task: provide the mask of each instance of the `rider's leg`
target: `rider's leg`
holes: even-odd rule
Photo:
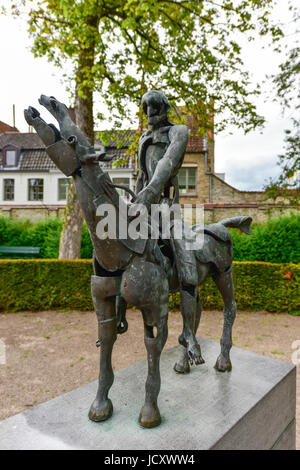
[[[181,303],[181,312],[183,319],[183,330],[181,334],[178,339],[180,344],[186,347],[190,362],[197,364],[201,364],[204,362],[201,353],[200,345],[198,343],[195,336],[196,310],[197,304],[197,287],[190,285],[182,284],[180,289]]]
[[[186,249],[185,241],[175,238],[171,240],[174,255],[176,262],[177,269],[180,285],[181,311],[183,322],[183,330],[178,339],[180,344],[186,347],[191,363],[199,364],[203,363],[200,347],[196,339],[194,330],[197,300],[197,294],[198,278],[197,263],[194,251]]]
[[[190,371],[189,358],[186,346],[182,346],[181,354],[179,359],[176,363],[174,367],[175,372],[180,373],[189,373]],[[202,307],[199,296],[197,295],[196,307],[196,311],[194,327],[194,330],[195,336],[200,322],[202,310]],[[203,358],[202,359],[203,363],[205,362]]]
[[[178,339],[179,343],[187,348],[190,362],[197,364],[202,364],[203,360],[201,354],[201,350],[195,336],[194,330],[196,310],[197,300],[197,293],[198,279],[197,262],[194,251],[186,249],[186,245],[185,241],[177,238],[172,238],[171,243],[176,264],[180,286],[180,305],[183,322],[183,329],[181,334]]]

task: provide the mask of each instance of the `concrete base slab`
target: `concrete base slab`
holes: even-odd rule
[[[295,449],[296,368],[290,364],[233,347],[231,357],[233,368],[231,372],[221,373],[213,369],[220,347],[216,342],[199,338],[206,364],[191,368],[190,375],[178,375],[172,370],[179,354],[178,346],[162,353],[161,370],[162,383],[159,398],[159,405],[162,417],[162,423],[158,428],[147,429],[141,428],[137,422],[140,409],[143,403],[147,364],[144,360],[117,372],[110,396],[114,406],[114,413],[111,419],[103,423],[90,422],[87,416],[89,408],[96,394],[97,382],[91,383],[0,422],[0,449],[86,449],[125,450],[140,449],[173,450],[230,449]]]

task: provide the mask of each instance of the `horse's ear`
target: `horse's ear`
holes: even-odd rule
[[[49,99],[49,101],[53,109],[56,110],[57,108],[57,101],[55,97],[51,96]]]
[[[60,132],[56,127],[54,124],[50,123],[49,126],[50,127],[53,129],[55,136],[55,142],[57,142],[62,139]]]

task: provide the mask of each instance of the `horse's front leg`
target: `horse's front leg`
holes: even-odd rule
[[[148,374],[145,387],[146,391],[145,398],[145,402],[141,410],[139,417],[139,424],[144,427],[149,428],[157,426],[161,423],[161,417],[157,402],[158,395],[160,390],[161,381],[160,376],[160,356],[167,339],[168,333],[168,327],[167,323],[168,317],[168,305],[165,305],[160,312],[160,320],[157,322],[153,320],[152,312],[143,309],[144,329],[144,340],[147,351],[148,367]]]
[[[117,326],[117,332],[118,334],[122,334],[126,332],[128,328],[128,323],[126,319],[126,315],[127,303],[125,299],[120,295],[117,295],[116,300],[116,306]]]
[[[97,422],[107,420],[112,415],[113,407],[111,400],[107,397],[114,380],[114,376],[111,359],[113,346],[117,336],[117,321],[115,307],[116,299],[116,295],[119,289],[120,279],[115,277],[106,277],[92,276],[91,283],[92,296],[98,321],[98,330],[99,338],[98,342],[100,346],[100,369],[98,389],[96,397],[90,408],[89,415],[90,419]]]

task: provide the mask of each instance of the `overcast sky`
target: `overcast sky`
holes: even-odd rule
[[[55,96],[61,101],[69,104],[69,97],[60,78],[60,70],[48,63],[46,59],[34,58],[30,50],[30,42],[24,22],[0,15],[0,49],[1,53],[0,98],[0,120],[12,125],[13,121],[13,103],[16,108],[16,125],[20,131],[26,132],[28,128],[23,116],[23,110],[30,104],[39,107],[37,100],[41,93]],[[215,172],[225,172],[225,178],[228,183],[242,190],[250,190],[261,189],[266,179],[278,173],[277,156],[283,149],[284,130],[290,125],[288,115],[283,116],[279,105],[272,102],[266,94],[257,101],[258,112],[265,116],[267,122],[262,132],[253,132],[245,136],[241,131],[233,130],[233,136],[228,131],[216,136],[215,154],[216,158]],[[281,59],[269,49],[261,47],[267,44],[259,39],[249,44],[245,43],[243,50],[245,63],[253,78],[254,83],[262,83],[266,74],[276,73]],[[276,13],[276,17],[288,21],[287,0],[280,0]],[[292,45],[293,35],[290,40],[286,39],[284,43]],[[270,83],[263,88],[270,93]],[[293,0],[294,5],[298,4],[299,0]]]

